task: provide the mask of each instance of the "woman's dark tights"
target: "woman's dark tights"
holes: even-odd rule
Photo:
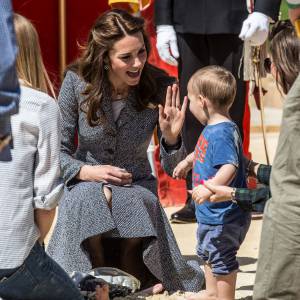
[[[88,253],[92,268],[101,267],[116,267],[134,276],[140,280],[142,288],[148,288],[158,281],[152,274],[145,265],[143,261],[143,243],[146,238],[130,238],[126,239],[122,238],[105,238],[101,235],[97,235],[86,239],[83,243],[83,248]],[[110,188],[106,186],[103,187],[103,192],[107,200],[109,208],[112,209],[112,192]]]
[[[142,288],[147,288],[158,282],[145,265],[143,259],[143,242],[144,238],[131,238],[127,239],[121,238],[104,238],[99,235],[86,239],[83,243],[83,247],[88,254],[93,268],[100,267],[116,267],[134,276],[140,280]]]

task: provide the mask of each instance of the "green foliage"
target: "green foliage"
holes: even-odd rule
[[[288,9],[287,4],[285,0],[282,0],[280,10],[280,18],[281,20],[285,20],[289,18],[288,15]]]

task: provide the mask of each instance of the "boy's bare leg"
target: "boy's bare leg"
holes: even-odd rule
[[[34,209],[34,215],[35,223],[37,226],[40,232],[39,242],[42,244],[46,236],[50,230],[52,224],[55,216],[56,211],[56,207],[51,210]]]
[[[135,293],[133,294],[136,296],[142,296],[144,297],[159,294],[163,292],[164,290],[164,288],[162,284],[160,283],[158,283],[153,286],[148,288]]]
[[[235,298],[235,290],[237,274],[237,271],[234,271],[230,273],[230,274],[222,276],[217,276],[216,278],[217,282],[218,300],[234,300]]]
[[[197,293],[194,294],[188,297],[188,300],[217,300],[218,291],[217,288],[217,278],[213,275],[211,267],[209,264],[205,263],[204,266],[205,275],[206,289]]]

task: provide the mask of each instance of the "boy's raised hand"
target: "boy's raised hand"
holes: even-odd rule
[[[178,164],[175,168],[173,172],[173,178],[178,179],[186,178],[186,177],[188,173],[192,168],[192,165],[185,159],[178,163]]]
[[[171,86],[170,85],[167,89],[166,97],[165,106],[159,105],[159,123],[162,134],[167,144],[172,145],[176,144],[177,140],[182,128],[185,117],[185,114],[187,106],[187,97],[185,97],[181,108],[180,102],[179,89],[176,83]]]

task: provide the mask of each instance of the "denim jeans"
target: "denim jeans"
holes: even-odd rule
[[[81,294],[65,271],[53,260],[46,254],[42,246],[37,242],[32,249],[29,255],[21,266],[15,269],[6,270],[4,269],[0,269],[0,299],[2,298],[6,300],[58,300],[83,300]]]

